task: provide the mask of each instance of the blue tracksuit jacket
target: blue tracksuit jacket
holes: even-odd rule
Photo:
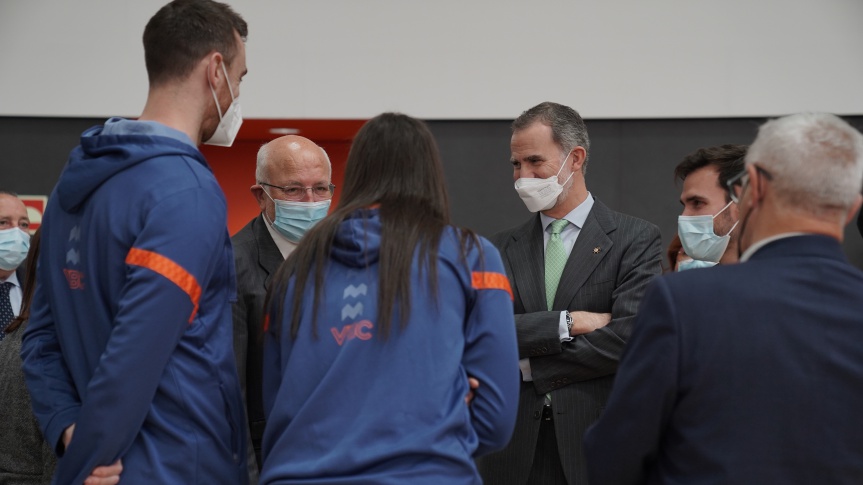
[[[514,426],[518,400],[519,373],[514,319],[509,285],[497,249],[481,238],[482,253],[474,248],[462,258],[457,230],[451,227],[443,233],[438,254],[438,304],[430,297],[425,273],[420,274],[415,260],[412,276],[411,311],[406,329],[395,323],[386,341],[376,333],[380,220],[376,209],[361,211],[343,223],[335,239],[318,313],[317,338],[312,336],[311,321],[313,285],[307,285],[299,334],[295,341],[290,335],[293,281],[288,288],[280,331],[273,324],[264,335],[264,402],[268,420],[263,439],[263,461],[261,484],[348,484],[481,484],[473,458],[506,446]],[[469,375],[477,378],[481,383],[470,406],[465,404]]]
[[[48,442],[58,445],[64,429],[75,422],[74,437],[58,463],[55,484],[79,484],[97,466],[123,459],[123,484],[233,484],[245,482],[245,421],[232,350],[231,300],[235,297],[234,263],[226,223],[226,204],[223,194],[201,153],[193,146],[169,137],[143,134],[106,135],[96,126],[83,134],[80,146],[74,149],[46,208],[31,321],[22,344],[24,368],[35,412]]]

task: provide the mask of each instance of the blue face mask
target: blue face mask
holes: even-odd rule
[[[30,235],[17,227],[0,230],[0,269],[9,271],[14,270],[26,259],[30,244]]]
[[[295,243],[298,242],[307,231],[327,215],[332,200],[327,200],[315,202],[297,202],[274,199],[265,191],[264,192],[275,203],[275,220],[271,222],[273,227],[282,235],[287,239]]]
[[[723,255],[730,241],[730,235],[738,223],[736,222],[726,235],[720,236],[714,233],[714,219],[729,207],[734,202],[730,202],[715,215],[689,216],[678,216],[678,234],[683,248],[686,254],[696,260],[718,263]]]
[[[709,268],[718,264],[714,262],[689,259],[690,260],[681,261],[678,265],[677,272],[693,269],[705,268]]]

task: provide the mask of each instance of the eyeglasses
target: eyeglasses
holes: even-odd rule
[[[749,182],[749,171],[744,170],[727,181],[726,183],[728,190],[730,199],[735,203],[739,203],[742,194],[745,187]],[[755,164],[751,164],[756,168],[756,171],[764,176],[768,181],[772,181],[773,177],[767,170]]]
[[[306,191],[311,191],[314,198],[318,200],[327,200],[333,197],[335,186],[334,184],[323,185],[319,185],[311,187],[295,186],[278,186],[262,182],[258,182],[259,185],[270,187],[279,190],[284,199],[290,201],[299,201],[304,198]]]

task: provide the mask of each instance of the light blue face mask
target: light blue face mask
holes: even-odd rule
[[[719,264],[714,262],[689,259],[690,260],[685,260],[678,263],[678,272],[687,270],[703,268],[709,268]]]
[[[26,259],[30,244],[30,235],[17,227],[0,230],[0,269],[9,271],[14,270]]]
[[[736,222],[726,235],[720,236],[714,233],[714,219],[729,207],[734,202],[730,202],[715,215],[689,216],[678,216],[678,234],[683,248],[686,254],[696,260],[718,263],[724,254],[730,240],[730,235],[738,223]]]
[[[332,200],[327,200],[315,202],[299,202],[287,201],[271,198],[265,189],[264,193],[275,203],[275,220],[271,222],[273,227],[288,240],[297,243],[308,230],[327,215]]]

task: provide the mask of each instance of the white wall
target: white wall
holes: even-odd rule
[[[821,110],[844,114],[863,114],[863,0],[580,0],[576,1],[442,0],[230,0],[251,26],[247,47],[249,73],[242,87],[243,112],[249,118],[368,118],[388,109],[430,119],[510,119],[539,101],[552,100],[571,105],[588,118],[766,116],[804,110]],[[67,116],[138,115],[147,91],[141,40],[144,24],[166,0],[0,0],[0,115]]]

